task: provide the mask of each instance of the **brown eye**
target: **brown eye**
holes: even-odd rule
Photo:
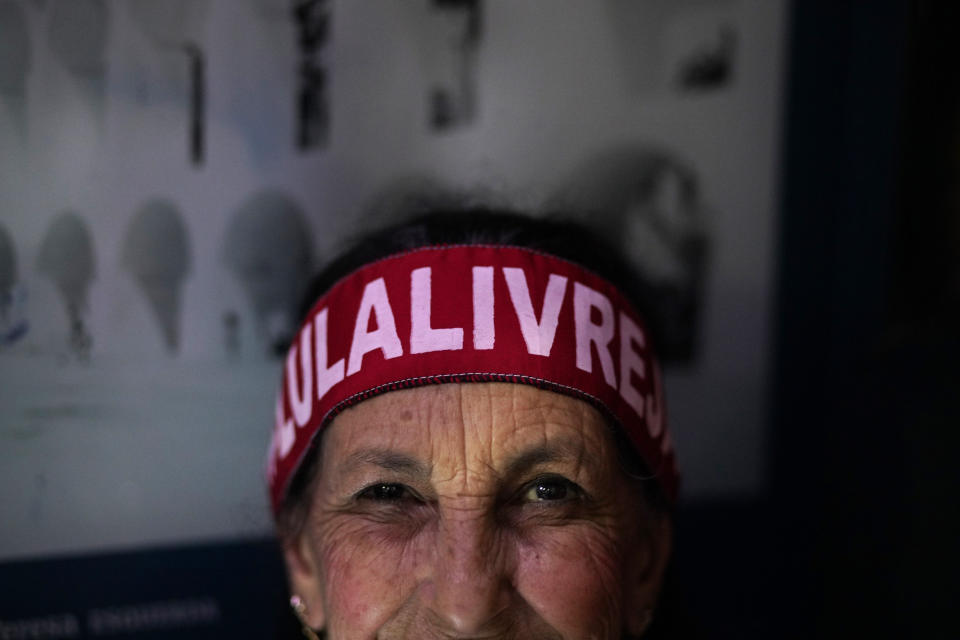
[[[541,478],[528,485],[523,494],[523,500],[529,502],[541,502],[562,501],[567,500],[573,497],[577,494],[577,487],[569,481],[562,478]]]
[[[411,497],[410,493],[404,485],[395,483],[377,483],[366,488],[357,495],[359,499],[389,502]]]

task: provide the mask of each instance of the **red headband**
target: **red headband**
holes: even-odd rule
[[[318,433],[341,411],[365,399],[388,391],[439,383],[499,381],[528,384],[584,399],[616,419],[671,500],[675,497],[678,480],[671,440],[666,428],[659,368],[646,343],[644,322],[612,284],[574,263],[529,249],[499,246],[437,246],[414,250],[370,263],[338,281],[314,306],[286,356],[283,384],[276,403],[276,422],[268,460],[268,479],[274,513],[278,512],[290,482]]]

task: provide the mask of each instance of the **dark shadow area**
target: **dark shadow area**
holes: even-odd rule
[[[310,274],[313,263],[312,232],[301,208],[283,193],[268,190],[257,193],[246,200],[232,216],[226,232],[222,255],[226,264],[244,287],[254,313],[256,326],[271,352],[278,354],[285,350],[295,330],[297,307]]]
[[[141,206],[133,216],[126,233],[121,257],[124,268],[131,274],[146,297],[159,327],[164,345],[168,352],[177,353],[180,345],[180,320],[182,285],[189,272],[191,259],[187,228],[180,211],[168,201],[161,199],[153,199]]]
[[[43,238],[38,252],[37,263],[38,272],[49,278],[56,287],[64,303],[69,325],[68,334],[71,353],[81,361],[88,359],[93,340],[86,326],[89,289],[96,274],[96,258],[92,238],[87,223],[78,214],[68,211],[60,214],[54,219]]]
[[[13,241],[10,235],[2,224],[0,224],[0,313],[2,313],[3,307],[2,301],[9,293],[18,278],[16,253]]]
[[[157,639],[262,638],[284,637],[279,631],[286,622],[283,610],[275,605],[285,598],[283,570],[274,540],[248,541],[156,549],[4,563],[0,572],[0,622],[7,637],[105,637]]]
[[[106,69],[106,52],[109,35],[111,6],[103,0],[78,0],[74,2],[51,2],[46,24],[48,39],[51,49],[59,61],[73,76],[79,84],[82,94],[99,117],[103,106]]]
[[[26,114],[25,105],[27,81],[31,65],[31,43],[25,14],[19,5],[11,2],[2,2],[0,6],[0,107],[5,106],[17,127],[21,130],[21,136],[25,133]]]
[[[960,353],[955,320],[958,255],[956,179],[958,172],[958,43],[953,34],[959,16],[955,4],[924,2],[815,2],[794,3],[789,91],[787,101],[776,363],[772,402],[773,476],[771,516],[777,527],[776,579],[768,586],[778,595],[769,617],[776,637],[947,638],[956,634],[948,600],[948,579],[956,573],[958,532],[951,516],[958,480],[946,453],[958,450],[960,381],[955,364]]]
[[[176,353],[180,347],[180,304],[183,282],[190,271],[190,245],[187,235],[187,227],[179,210],[166,200],[154,199],[141,206],[133,216],[124,239],[122,259],[124,268],[133,276],[150,305],[150,309],[157,320],[164,345],[169,353]]]
[[[710,241],[708,211],[701,201],[698,175],[694,168],[671,152],[639,143],[624,143],[602,150],[585,158],[563,182],[563,187],[548,200],[547,210],[570,212],[601,235],[610,244],[620,250],[643,280],[650,299],[648,319],[660,329],[659,354],[666,365],[690,365],[696,362],[699,352],[700,319]]]

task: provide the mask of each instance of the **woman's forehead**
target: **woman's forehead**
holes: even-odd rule
[[[469,384],[447,384],[396,391],[369,399],[340,414],[328,428],[323,447],[325,465],[361,461],[375,457],[400,461],[398,454],[427,465],[439,464],[460,457],[479,458],[498,465],[514,461],[520,456],[565,459],[608,455],[611,443],[605,420],[597,410],[582,400],[527,385],[504,383],[473,383]]]

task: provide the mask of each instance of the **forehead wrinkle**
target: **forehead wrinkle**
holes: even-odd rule
[[[458,384],[446,384],[429,388],[429,396],[424,395],[422,410],[424,417],[423,423],[426,428],[426,438],[433,472],[432,481],[436,484],[442,484],[455,478],[463,460],[457,456],[466,449],[466,436],[463,423],[463,415]]]
[[[515,470],[523,466],[532,467],[541,464],[555,462],[569,463],[579,472],[585,469],[591,477],[603,472],[598,466],[605,458],[610,444],[606,431],[606,423],[596,410],[584,401],[545,390],[536,390],[522,399],[515,394],[512,415],[514,426],[509,436],[513,443],[512,449],[519,451],[511,457],[508,466]],[[523,442],[530,429],[537,429],[539,446],[530,442]]]
[[[348,409],[336,417],[326,429],[322,450],[324,475],[330,479],[343,478],[367,465],[390,471],[412,474],[421,477],[429,476],[433,462],[429,449],[424,450],[419,437],[409,437],[413,430],[429,436],[430,403],[422,402],[422,393],[412,397],[404,392],[395,392],[376,397]]]
[[[492,460],[493,451],[492,440],[495,408],[492,396],[488,394],[486,385],[453,384],[446,386],[444,398],[452,410],[446,417],[448,422],[437,426],[445,431],[433,444],[435,451],[440,450],[437,459],[443,461],[437,466],[444,471],[436,479],[437,483],[445,485],[448,495],[483,496],[491,493],[490,483],[497,481]]]
[[[508,471],[520,466],[561,462],[572,467],[569,472],[594,476],[603,471],[596,466],[612,444],[606,439],[606,424],[593,407],[580,400],[552,392],[510,383],[441,385],[394,392],[366,401],[339,416],[331,427],[336,431],[337,422],[349,422],[352,429],[340,434],[346,455],[340,469],[347,472],[367,464],[431,481],[435,485],[444,484],[455,493],[490,493]],[[381,424],[379,428],[367,429],[365,424]],[[452,481],[462,485],[457,489]]]
[[[350,473],[365,465],[372,465],[390,471],[423,477],[430,476],[430,465],[421,461],[410,455],[387,448],[365,448],[353,452],[347,457],[342,466],[343,470]]]
[[[485,439],[488,465],[492,464],[500,474],[515,473],[518,469],[553,462],[571,463],[577,470],[588,461],[603,453],[604,443],[597,439],[596,419],[592,407],[581,401],[551,392],[520,385],[491,383],[473,392],[478,401],[473,406],[489,407],[489,437]],[[495,400],[500,400],[499,411],[494,411]]]

